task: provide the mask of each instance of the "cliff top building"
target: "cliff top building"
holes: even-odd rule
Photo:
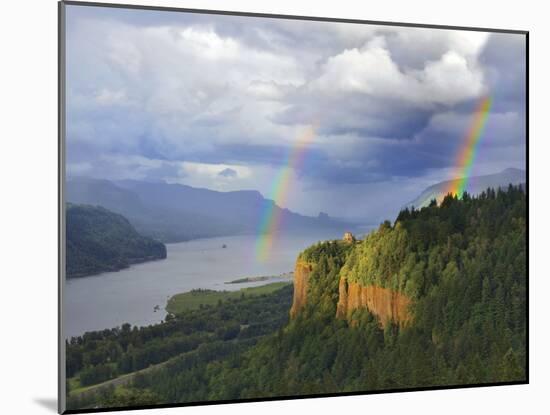
[[[354,236],[351,232],[345,232],[343,237],[343,241],[350,243],[351,243],[355,242],[356,238]]]

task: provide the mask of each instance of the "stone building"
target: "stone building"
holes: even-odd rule
[[[343,237],[343,241],[347,242],[348,243],[352,243],[356,241],[355,237],[352,233],[348,231],[349,232],[345,232]]]

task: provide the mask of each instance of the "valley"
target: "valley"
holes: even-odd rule
[[[69,407],[85,408],[91,405],[127,405],[139,398],[140,404],[178,403],[302,395],[469,384],[516,383],[525,381],[526,295],[525,194],[523,188],[510,186],[507,190],[488,190],[475,197],[466,194],[460,199],[448,195],[441,203],[421,209],[403,209],[393,223],[386,221],[365,237],[324,239],[301,250],[295,259],[293,286],[285,284],[231,294],[194,291],[175,297],[164,322],[140,328],[126,325],[119,328],[88,333],[68,341],[68,373],[73,385],[78,380],[80,387],[133,373],[131,380],[101,388],[95,393],[69,392]]]

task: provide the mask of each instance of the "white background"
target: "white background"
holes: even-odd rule
[[[54,0],[3,1],[0,16],[0,196],[0,268],[2,288],[0,292],[0,408],[1,413],[50,414],[55,412],[57,384],[57,41],[57,6]],[[127,3],[286,14],[530,30],[530,111],[530,310],[531,314],[530,385],[309,400],[171,409],[140,412],[147,413],[225,414],[292,413],[296,412],[330,414],[352,411],[364,413],[392,414],[401,411],[411,414],[525,413],[548,413],[550,386],[548,317],[550,278],[545,271],[549,210],[545,179],[547,175],[548,125],[548,100],[550,72],[548,54],[549,28],[543,2],[492,0],[401,0],[371,1],[341,0],[328,2],[285,0],[227,0],[133,1]]]

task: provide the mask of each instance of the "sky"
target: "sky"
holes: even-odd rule
[[[472,170],[472,175],[491,174],[510,167],[525,168],[525,40],[524,35],[405,27],[106,8],[71,5],[67,6],[66,55],[67,175],[112,179],[132,179],[176,183],[222,191],[253,189],[270,198],[270,189],[304,134],[313,131],[313,137],[302,150],[301,163],[292,166],[285,207],[297,212],[316,216],[321,210],[332,216],[376,222],[387,218],[392,219],[399,209],[432,184],[454,177],[456,159],[478,103],[484,96],[492,96],[492,106]]]

